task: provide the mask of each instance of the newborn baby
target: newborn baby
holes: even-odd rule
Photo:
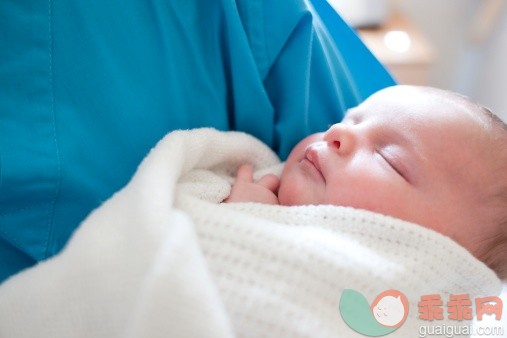
[[[327,131],[308,136],[295,146],[287,160],[280,178],[273,175],[264,176],[257,183],[252,180],[252,168],[246,164],[239,168],[230,196],[224,202],[255,202],[288,205],[329,204],[369,210],[419,224],[452,238],[493,269],[502,279],[507,276],[507,126],[488,110],[460,95],[429,87],[395,86],[377,92],[356,108],[350,110],[342,122],[331,126]]]

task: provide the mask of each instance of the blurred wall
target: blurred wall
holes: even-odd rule
[[[489,0],[391,0],[393,9],[401,11],[424,33],[435,49],[436,59],[430,74],[429,84],[438,87],[458,91],[468,95],[494,110],[500,116],[507,122],[507,5],[503,6],[494,24],[490,33],[485,35],[483,40],[474,42],[471,37],[473,23],[481,9]]]
[[[474,68],[475,74],[471,74],[471,81],[469,94],[481,102],[488,106],[507,122],[507,4],[503,8],[496,26],[489,40],[485,42],[482,46],[478,46],[477,50],[470,53],[476,53],[476,67]]]

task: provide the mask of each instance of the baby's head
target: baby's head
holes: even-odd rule
[[[294,148],[288,158],[282,174],[278,196],[280,203],[285,205],[328,204],[347,206],[369,210],[417,223],[451,237],[491,267],[503,278],[507,277],[507,127],[488,110],[457,94],[429,87],[395,86],[377,92],[360,105],[348,112],[343,121],[330,127],[327,131],[307,137]]]

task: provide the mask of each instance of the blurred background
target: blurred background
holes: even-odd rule
[[[384,63],[399,82],[403,84],[411,84],[428,85],[460,92],[478,101],[491,109],[505,121],[507,121],[507,27],[507,0],[327,0],[357,32],[374,54]]]

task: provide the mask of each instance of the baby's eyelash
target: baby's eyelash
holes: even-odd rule
[[[382,157],[385,162],[387,162],[390,167],[399,175],[404,178],[405,178],[405,175],[399,169],[396,165],[392,163],[392,161],[385,156],[382,152],[378,151],[376,152]]]

